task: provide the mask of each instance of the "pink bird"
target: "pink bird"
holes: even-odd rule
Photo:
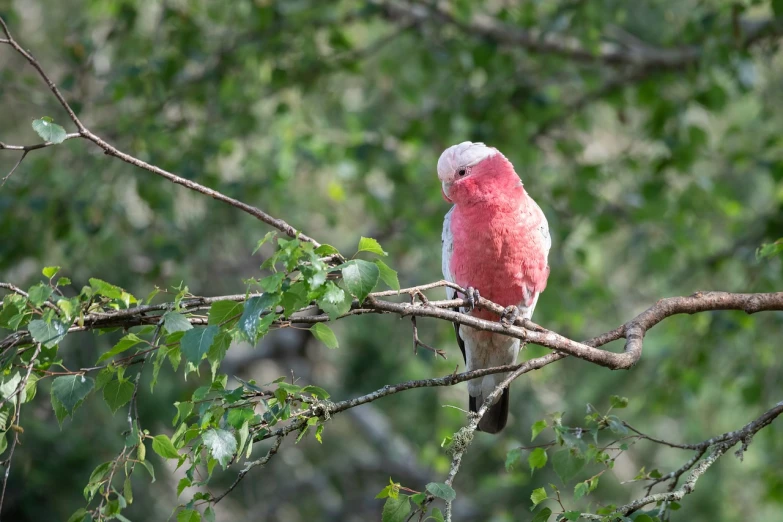
[[[527,193],[512,164],[498,150],[480,143],[464,142],[444,150],[438,162],[437,169],[444,199],[454,205],[445,217],[442,238],[442,270],[445,279],[468,289],[468,299],[474,302],[478,294],[507,308],[500,320],[513,322],[518,317],[531,318],[540,293],[545,289],[549,271],[547,259],[551,244],[547,221],[541,209]],[[505,335],[481,331],[455,323],[456,336],[468,370],[514,364],[520,348],[520,341]],[[480,420],[479,430],[496,434],[506,426],[509,406],[509,392],[507,388]],[[499,373],[468,381],[470,412],[476,412],[496,386],[505,379],[507,373]],[[499,319],[495,313],[471,307],[462,310],[480,318],[491,320]],[[456,291],[447,288],[449,298],[455,298]]]

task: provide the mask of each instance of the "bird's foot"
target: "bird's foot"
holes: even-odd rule
[[[469,304],[465,312],[468,313],[472,312],[478,305],[480,300],[480,294],[477,288],[471,287],[467,287],[465,292],[466,298]]]
[[[504,327],[509,327],[513,325],[517,319],[520,313],[519,307],[515,306],[508,306],[504,311],[501,317],[500,321]]]

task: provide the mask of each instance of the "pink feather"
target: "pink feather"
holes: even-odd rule
[[[512,165],[503,155],[498,153],[483,160],[471,168],[467,177],[454,179],[448,190],[448,198],[455,203],[451,219],[451,231],[453,235],[453,252],[450,262],[450,270],[455,282],[464,287],[471,286],[478,289],[482,296],[504,306],[530,306],[538,293],[545,289],[549,271],[547,264],[548,234],[545,217],[536,203],[529,197]],[[489,312],[477,310],[474,315],[491,319],[498,318]]]

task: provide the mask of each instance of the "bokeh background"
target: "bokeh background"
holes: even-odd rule
[[[0,11],[18,40],[39,59],[89,128],[126,152],[280,216],[315,238],[352,252],[361,234],[379,239],[405,287],[440,279],[440,229],[447,205],[441,198],[434,165],[443,148],[463,140],[484,141],[505,153],[548,218],[553,238],[550,281],[533,319],[574,339],[585,339],[626,321],[661,297],[710,290],[753,292],[780,290],[783,278],[780,258],[756,260],[756,248],[783,235],[783,66],[774,1],[656,0],[423,2],[419,3],[299,0],[59,0],[1,0]],[[240,293],[270,250],[250,254],[268,228],[248,215],[105,156],[88,142],[74,141],[31,153],[0,191],[0,279],[24,287],[38,280],[41,266],[61,265],[78,290],[91,277],[100,277],[139,295],[185,282],[196,295]],[[503,466],[507,450],[529,442],[531,424],[551,411],[563,411],[566,420],[579,423],[588,402],[605,409],[613,393],[631,398],[622,418],[645,432],[675,441],[696,442],[741,426],[783,398],[780,352],[783,317],[723,312],[671,318],[649,332],[642,361],[630,371],[614,372],[570,358],[514,382],[510,424],[500,436],[478,435],[456,480],[458,520],[528,520],[531,490],[558,478],[548,469],[531,477],[524,464],[508,473]],[[450,461],[439,443],[466,422],[461,411],[443,405],[467,406],[465,384],[450,388],[412,390],[351,410],[327,423],[322,446],[311,437],[284,449],[265,469],[255,469],[218,508],[218,520],[329,521],[379,520],[382,501],[373,499],[390,477],[414,489],[444,478]],[[342,346],[332,352],[300,330],[273,332],[257,346],[233,345],[220,371],[265,382],[290,373],[327,389],[338,400],[369,392],[389,383],[449,374],[461,360],[449,323],[419,320],[423,341],[448,351],[446,362],[423,350],[413,355],[408,321],[364,315],[334,325]],[[39,393],[27,414],[6,497],[4,521],[64,520],[83,503],[82,490],[94,465],[112,458],[122,446],[123,413],[113,417],[103,401],[88,401],[59,429],[46,393]],[[705,475],[671,520],[704,521],[780,520],[783,509],[783,426],[779,421],[758,434],[742,462],[729,454]],[[0,46],[0,140],[16,144],[38,143],[30,120],[47,115],[73,132],[66,116],[34,71],[7,47]],[[691,455],[641,442],[620,459],[589,499],[618,505],[641,494],[640,484],[624,484],[643,466],[669,472]],[[172,401],[186,399],[199,384],[165,367],[154,396],[142,385],[139,408],[144,425],[155,433],[171,431]],[[125,514],[134,520],[166,520],[176,503],[176,472],[157,459],[158,482],[134,475],[135,503]],[[68,365],[89,365],[117,336],[71,335],[61,348]],[[609,48],[629,53],[647,49],[694,53],[693,59],[663,64],[644,59],[616,61],[598,57]],[[475,28],[479,15],[489,15],[509,33],[534,35],[525,42]],[[579,57],[529,44],[563,39],[588,53]],[[5,176],[19,157],[3,151],[0,172]],[[218,475],[217,484],[229,485],[237,469]],[[544,353],[531,346],[524,356]]]

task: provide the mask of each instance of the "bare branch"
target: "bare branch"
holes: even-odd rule
[[[10,283],[0,282],[0,289],[5,289],[22,296],[26,298],[29,297],[27,292],[16,286]],[[57,305],[48,300],[43,303],[43,305],[58,312],[61,312]]]
[[[12,150],[28,152],[30,151],[37,150],[59,144],[49,141],[41,143],[30,145],[10,145],[0,141],[0,150]],[[62,141],[70,140],[70,139],[82,137],[81,133],[68,133]]]
[[[28,151],[24,151],[14,166],[6,176],[4,176],[0,182],[0,188],[2,188],[6,182],[19,166],[28,154]]]
[[[18,396],[15,400],[14,417],[7,420],[8,425],[11,429],[9,431],[13,432],[13,439],[8,457],[4,462],[6,468],[5,471],[2,484],[2,491],[0,494],[0,512],[4,504],[4,500],[15,448],[19,440],[19,430],[13,429],[15,424],[18,427],[21,413],[22,397]],[[22,379],[14,393],[5,399],[4,402],[14,396],[20,394],[24,390],[31,375],[33,368],[42,348],[41,343],[38,343],[29,363],[26,374]]]
[[[716,461],[732,447],[741,442],[743,447],[737,452],[738,456],[746,449],[753,435],[768,425],[783,413],[783,400],[756,419],[750,422],[740,429],[725,433],[696,444],[675,444],[649,437],[632,428],[631,429],[643,437],[654,442],[664,444],[672,447],[697,450],[697,454],[679,469],[657,480],[653,485],[668,480],[675,479],[667,492],[648,495],[617,508],[608,518],[629,514],[651,503],[680,501],[684,496],[693,492],[697,481],[709,468]],[[707,458],[699,462],[681,488],[675,490],[677,479],[695,464],[710,447],[714,448]],[[582,517],[591,520],[604,520],[608,517],[584,513]]]
[[[66,112],[79,131],[77,135],[92,142],[102,149],[105,154],[115,157],[125,162],[162,177],[174,183],[211,197],[235,207],[255,217],[261,221],[281,231],[291,237],[312,243],[317,246],[321,245],[316,240],[304,234],[300,233],[292,226],[283,220],[272,216],[257,208],[200,184],[177,175],[141,160],[119,150],[91,131],[83,124],[57,87],[36,59],[19,45],[10,34],[5,21],[0,16],[0,25],[7,38],[4,42],[10,45],[29,63],[34,67]]]

